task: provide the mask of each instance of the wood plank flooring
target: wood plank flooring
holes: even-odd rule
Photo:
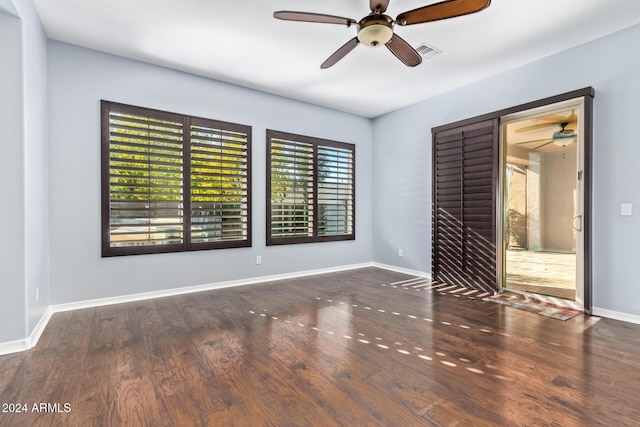
[[[357,270],[55,314],[37,346],[30,351],[0,357],[0,404],[27,404],[27,413],[0,413],[0,426],[483,426],[637,426],[640,415],[640,325],[580,316],[565,322],[484,301],[462,292],[437,291],[424,282],[406,282],[411,276],[374,268]],[[42,402],[50,412],[35,412]]]

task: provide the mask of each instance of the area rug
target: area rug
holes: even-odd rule
[[[582,311],[557,305],[547,302],[535,299],[529,296],[506,292],[500,294],[484,298],[482,300],[509,306],[530,312],[561,320],[568,320],[583,312]]]

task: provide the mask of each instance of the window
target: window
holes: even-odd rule
[[[344,240],[355,240],[355,145],[269,130],[267,134],[268,155],[267,161],[267,245]]]
[[[251,246],[250,174],[251,170],[251,127],[102,101],[102,256],[112,256]]]

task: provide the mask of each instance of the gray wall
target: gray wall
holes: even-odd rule
[[[442,95],[378,118],[374,122],[374,241],[374,261],[398,265],[417,270],[430,271],[431,138],[430,128],[588,86],[595,87],[593,223],[593,263],[594,307],[640,315],[640,289],[637,284],[637,242],[634,237],[640,237],[639,216],[621,217],[619,204],[623,201],[640,203],[640,195],[637,184],[640,180],[640,168],[636,167],[640,154],[640,145],[630,134],[630,126],[638,121],[637,101],[640,97],[640,55],[634,54],[640,41],[640,25]],[[400,246],[419,253],[407,252],[404,258],[398,258],[397,251]],[[414,177],[414,181],[406,189],[399,185],[404,181],[402,177]],[[424,84],[438,84],[427,80]]]
[[[0,305],[3,320],[0,324],[0,342],[22,339],[31,334],[49,306],[48,255],[48,227],[47,122],[46,38],[32,4],[29,0],[17,0],[13,3],[0,4],[1,9],[10,11],[12,15],[0,11],[0,96],[0,126],[3,130],[3,164],[0,170],[0,198],[2,205],[0,212],[0,223],[5,224],[0,229],[0,272],[2,297]],[[36,288],[39,295],[36,303]]]
[[[54,41],[49,41],[49,103],[50,251],[52,304],[57,304],[124,295],[366,262],[372,260],[371,221],[372,186],[371,182],[372,146],[371,120],[290,100]],[[247,248],[107,258],[100,258],[100,99],[251,125],[253,130],[253,248]],[[265,132],[267,128],[303,134],[356,144],[356,241],[265,247],[265,166]],[[262,266],[255,265],[255,255],[262,255]]]
[[[12,1],[13,0],[0,0],[0,12],[5,12],[9,14],[14,16],[18,16],[18,13]]]
[[[26,288],[27,334],[31,334],[50,304],[49,264],[49,227],[48,204],[48,145],[47,122],[47,40],[34,8],[30,0],[17,0],[17,5],[24,25],[24,75],[25,125],[24,129],[25,151],[25,206]]]
[[[22,23],[20,19],[0,11],[0,95],[0,129],[2,129],[2,167],[0,167],[0,199],[2,203],[0,210],[0,251],[0,314],[0,343],[25,338],[25,264],[24,253],[25,249],[24,234],[24,143],[23,124],[22,57]]]

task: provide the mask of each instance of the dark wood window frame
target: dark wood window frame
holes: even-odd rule
[[[266,200],[267,204],[266,213],[266,246],[277,245],[351,240],[355,240],[355,195],[356,191],[355,172],[355,145],[347,143],[329,140],[268,129],[266,135],[267,145],[266,156],[267,160],[266,175]],[[306,208],[311,212],[312,219],[303,220],[307,229],[305,235],[280,237],[274,230],[275,218],[273,213],[275,208],[272,195],[273,168],[274,146],[274,141],[287,141],[299,147],[302,159],[298,158],[292,161],[298,165],[295,173],[300,173],[300,168],[307,168],[308,172],[303,184],[307,186],[306,193],[311,195]],[[348,174],[347,183],[348,189],[344,190],[340,184],[333,194],[328,188],[320,189],[319,166],[319,160],[323,155],[329,158],[340,159],[338,166],[342,174]],[[324,204],[320,202],[321,194],[325,194],[325,200],[332,199],[347,203],[344,213],[345,220],[339,222],[348,232],[330,231],[328,226],[319,224],[320,220],[319,208]],[[346,152],[349,160],[345,163],[341,163]],[[345,200],[342,191],[346,191],[348,196]],[[299,155],[294,153],[289,155],[295,157]],[[296,174],[296,180],[301,177]]]
[[[101,124],[102,253],[102,257],[245,247],[251,247],[251,126],[242,125],[102,100],[101,105]],[[146,135],[141,132],[139,126],[146,126]]]

